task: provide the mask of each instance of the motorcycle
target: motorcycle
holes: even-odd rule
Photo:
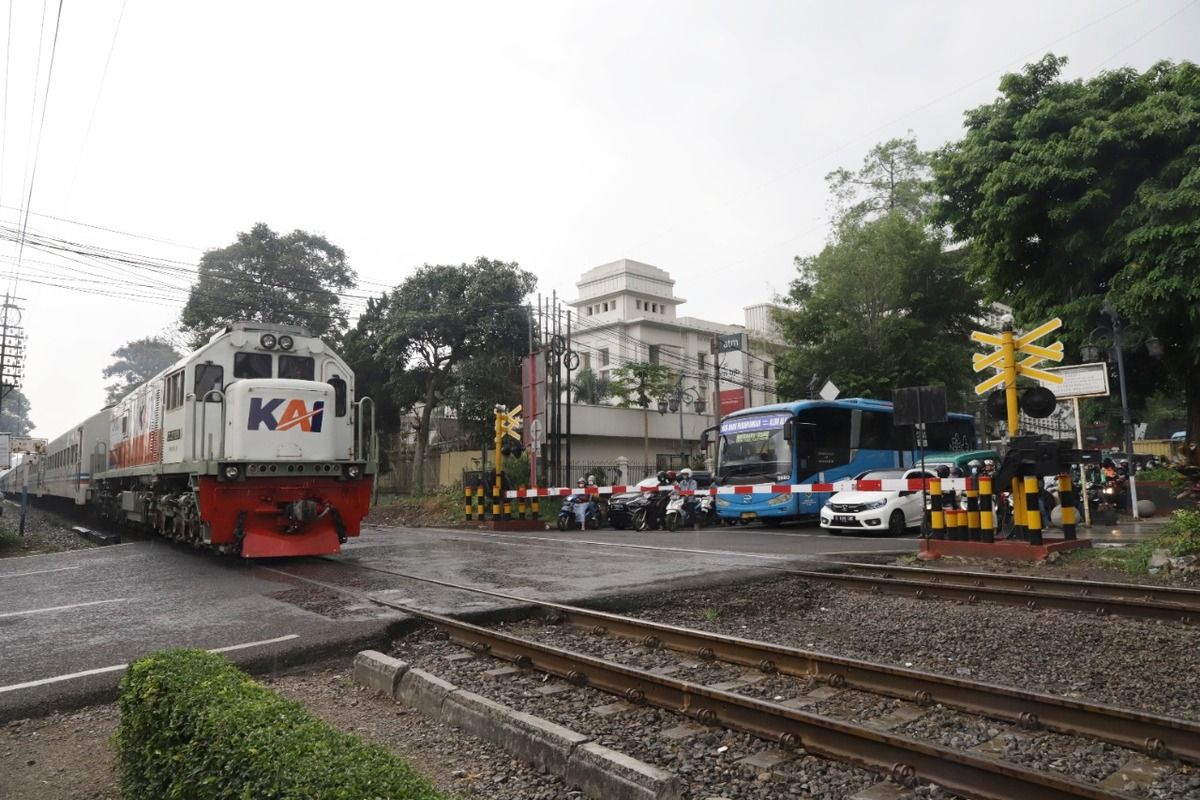
[[[557,526],[560,531],[566,531],[572,529],[584,529],[595,530],[600,527],[600,512],[598,503],[591,496],[579,495],[567,495],[563,500],[557,520]]]
[[[673,492],[658,491],[651,493],[647,492],[646,501],[633,512],[631,527],[637,531],[644,531],[663,527],[665,522],[665,512]]]
[[[715,518],[715,505],[711,496],[705,495],[690,497],[671,491],[664,515],[664,525],[668,531],[674,531],[681,527],[693,526],[698,527],[707,527]]]

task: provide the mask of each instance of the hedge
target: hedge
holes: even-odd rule
[[[174,650],[153,654],[131,664],[121,682],[120,724],[115,738],[124,800],[212,799],[265,800],[445,800],[424,777],[386,750],[340,732],[311,716],[298,704],[267,690],[221,656],[197,650]]]

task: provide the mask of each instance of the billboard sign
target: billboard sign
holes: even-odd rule
[[[720,401],[720,415],[723,416],[745,408],[746,407],[745,392],[745,388],[736,388],[738,389],[722,390],[719,397]]]
[[[732,334],[722,334],[718,335],[718,353],[724,353],[738,351],[744,349],[744,333],[734,333]]]
[[[0,434],[0,470],[8,469],[11,465],[11,455],[12,453],[10,445],[11,433],[4,432]]]
[[[1073,398],[1104,397],[1110,394],[1108,379],[1108,366],[1103,362],[1057,367],[1040,367],[1044,371],[1062,377],[1062,383],[1055,383],[1039,380],[1039,384],[1052,391],[1058,400],[1068,400]]]

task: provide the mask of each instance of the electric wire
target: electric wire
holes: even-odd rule
[[[93,104],[72,177],[66,194],[67,202],[70,200],[88,144],[91,132],[103,94],[104,87],[128,0],[122,0],[122,4],[120,9],[107,55],[102,71],[96,97]]]

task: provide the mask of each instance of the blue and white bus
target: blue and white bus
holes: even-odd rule
[[[835,483],[871,469],[905,467],[915,462],[911,427],[894,428],[892,404],[883,400],[853,399],[800,401],[756,407],[731,413],[705,435],[716,434],[716,482],[720,485]],[[816,516],[829,494],[756,493],[739,495],[723,494],[717,497],[717,514],[726,522],[758,520],[771,527],[784,521]],[[928,425],[928,451],[960,451],[976,448],[975,420],[968,414],[950,414],[946,423]]]

